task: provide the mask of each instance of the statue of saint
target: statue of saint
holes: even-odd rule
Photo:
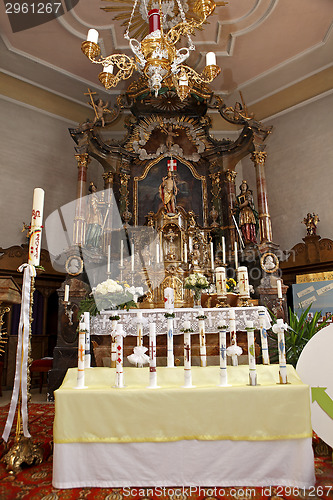
[[[258,221],[258,214],[255,209],[253,199],[252,192],[249,188],[246,180],[243,180],[240,186],[240,194],[236,197],[238,205],[236,210],[236,214],[238,218],[238,222],[245,244],[250,243],[257,244],[256,237],[256,233]]]
[[[311,236],[316,235],[317,225],[320,220],[318,214],[312,213],[307,213],[306,219],[305,217],[302,222],[306,225],[307,233],[308,236]]]
[[[178,191],[176,183],[171,171],[169,169],[167,176],[163,177],[161,185],[159,187],[159,191],[160,197],[166,209],[167,213],[173,214],[176,213],[176,198]]]
[[[90,193],[88,203],[88,210],[87,223],[86,238],[85,243],[88,248],[92,248],[96,249],[100,247],[100,242],[101,238],[103,221],[102,219],[101,206],[104,204],[100,200],[97,194],[97,189],[94,183],[91,181],[89,188]]]
[[[166,127],[163,123],[163,126],[160,127],[162,131],[162,132],[166,134],[166,138],[165,143],[168,151],[169,150],[170,150],[174,142],[173,143],[173,138],[178,136],[179,134],[173,131],[173,128],[171,124],[168,124]]]

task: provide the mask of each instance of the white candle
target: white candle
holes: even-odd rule
[[[206,66],[215,65],[216,65],[216,56],[214,52],[208,52],[206,55]]]
[[[84,375],[85,361],[85,323],[81,321],[79,324],[78,347],[78,364],[77,379],[77,383],[76,387],[77,389],[81,389],[85,387],[85,379]]]
[[[261,346],[261,350],[262,354],[263,364],[268,365],[270,364],[267,337],[267,332],[265,326],[266,323],[265,318],[265,311],[259,311],[259,324],[260,328]]]
[[[199,329],[200,349],[200,366],[202,367],[206,367],[207,365],[206,347],[205,326],[205,321],[203,320],[199,320]]]
[[[219,325],[220,326],[219,333],[219,340],[220,362],[220,386],[226,386],[228,385],[227,374],[227,369],[226,336],[226,331],[227,327],[225,321],[221,321]]]
[[[31,226],[29,244],[29,248],[28,263],[35,266],[39,266],[40,260],[41,243],[42,231],[43,209],[44,205],[44,190],[40,188],[34,188],[33,198],[32,213],[31,222]]]
[[[116,382],[115,387],[120,388],[124,387],[123,364],[123,336],[124,338],[123,325],[119,323],[118,323],[116,327],[116,357],[117,355],[116,362]]]
[[[187,74],[183,74],[179,79],[179,85],[188,86],[188,79],[186,75]]]
[[[235,310],[230,308],[229,313],[229,318],[230,338],[230,345],[235,344],[233,345],[237,345],[236,334],[236,327],[235,314]],[[238,366],[238,359],[237,355],[232,355],[232,365],[234,366]]]
[[[214,255],[213,242],[211,242],[210,245],[211,261],[211,269],[214,270]]]
[[[138,346],[142,346],[143,345],[142,340],[142,331],[143,327],[142,320],[142,313],[143,312],[139,311],[137,313],[137,344]]]
[[[237,270],[237,278],[239,290],[239,293],[240,297],[248,297],[250,296],[249,289],[248,272],[247,267],[243,266],[239,266]]]
[[[238,255],[237,242],[235,242],[234,245],[234,250],[235,266],[236,271],[238,267]]]
[[[173,318],[167,318],[167,367],[174,367],[174,362],[173,343]]]
[[[64,296],[64,302],[67,302],[65,303],[69,302],[69,288],[70,290],[69,284],[67,284],[65,285]]]
[[[156,324],[154,323],[150,323],[149,326],[149,367],[150,365],[149,374],[149,388],[158,388],[157,383],[156,360]]]
[[[84,312],[84,322],[86,331],[85,336],[85,368],[89,368],[91,365],[90,341],[90,313],[88,312]]]
[[[277,281],[277,295],[279,299],[282,299],[282,281],[283,280],[279,279]]]
[[[124,243],[122,239],[120,242],[120,265],[122,268],[123,264],[123,260],[124,248]]]
[[[226,263],[226,259],[225,242],[225,238],[226,237],[222,236],[222,261],[224,265]]]
[[[283,319],[277,319],[276,325],[273,326],[273,331],[278,334],[278,344],[279,360],[279,364],[280,384],[287,384],[287,372],[286,359],[285,344],[285,340],[283,324]]]
[[[221,297],[225,297],[227,293],[226,286],[226,272],[224,267],[217,267],[216,270],[216,287],[217,295]]]
[[[107,273],[110,273],[111,269],[111,247],[112,246],[108,245],[108,252],[107,269]]]
[[[135,249],[134,242],[132,242],[131,245],[131,271],[134,272],[134,266],[135,262],[134,260],[135,256],[134,251],[135,253]]]
[[[89,41],[97,44],[98,43],[98,39],[99,35],[98,31],[94,29],[89,29],[87,36],[87,41]]]
[[[114,68],[113,64],[107,64],[103,66],[103,72],[111,74],[113,74],[113,68]]]
[[[189,388],[193,387],[192,384],[191,361],[191,336],[190,338],[191,333],[189,332],[184,332],[184,386],[185,388]],[[187,321],[186,320],[183,324],[184,329],[187,329],[187,324],[186,326]]]
[[[160,260],[160,250],[159,245],[160,244],[156,243],[156,263],[159,264]]]
[[[192,236],[189,236],[189,252],[191,253],[193,249],[193,243]]]
[[[166,287],[164,290],[164,304],[166,309],[173,309],[174,307],[174,292],[173,288],[169,287]]]
[[[188,260],[187,255],[187,244],[185,241],[184,246],[184,261],[186,264]]]
[[[251,386],[253,386],[257,385],[257,380],[256,365],[255,354],[254,331],[253,321],[247,321],[246,327],[247,329],[248,351],[249,374],[249,382]]]

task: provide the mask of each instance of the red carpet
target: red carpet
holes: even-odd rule
[[[52,429],[54,410],[54,404],[31,404],[29,408],[29,429],[34,441],[44,447],[44,460],[42,464],[25,468],[15,476],[9,475],[6,471],[4,464],[0,462],[0,500],[31,500],[92,500],[124,500],[128,499],[179,500],[215,500],[220,500],[224,498],[241,500],[258,499],[262,498],[276,500],[283,498],[287,500],[306,499],[333,499],[333,479],[332,450],[314,435],[313,442],[315,454],[316,478],[316,484],[314,488],[305,491],[291,488],[274,487],[268,488],[242,488],[207,488],[197,492],[191,491],[187,487],[183,492],[178,488],[166,488],[164,492],[161,488],[154,490],[133,489],[132,491],[119,489],[91,488],[68,490],[59,490],[52,487]],[[0,409],[0,430],[2,434],[8,411],[9,405]],[[0,444],[1,457],[4,453],[4,445]]]

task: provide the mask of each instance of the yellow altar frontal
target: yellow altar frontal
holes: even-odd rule
[[[108,368],[90,368],[85,370],[85,389],[76,389],[77,369],[69,369],[62,385],[55,393],[54,452],[54,486],[60,488],[84,486],[107,486],[228,485],[270,485],[308,486],[314,482],[314,468],[312,452],[309,387],[302,383],[294,368],[288,364],[288,385],[279,384],[279,365],[257,365],[258,386],[248,386],[248,365],[228,366],[228,387],[219,387],[219,366],[192,367],[193,388],[183,388],[184,368],[157,368],[158,389],[149,389],[149,368],[124,368],[125,389],[114,388],[115,370]],[[99,481],[95,480],[92,472],[99,462],[104,474],[96,471]],[[156,460],[165,465],[156,477]],[[132,467],[132,473],[125,472]]]

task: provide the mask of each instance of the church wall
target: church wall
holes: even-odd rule
[[[19,245],[26,242],[25,233],[21,232],[23,222],[30,224],[33,190],[36,186],[45,189],[44,220],[53,211],[62,205],[74,199],[76,194],[77,166],[74,156],[74,143],[68,132],[68,128],[76,124],[69,121],[51,116],[40,111],[0,97],[2,119],[0,125],[1,147],[1,179],[2,191],[0,201],[1,212],[0,227],[0,246],[4,248],[14,245]],[[46,248],[45,235],[42,246]]]
[[[333,107],[333,93],[284,114],[265,121],[265,125],[273,125],[273,131],[266,141],[267,158],[266,163],[266,174],[269,208],[271,216],[274,242],[280,245],[281,250],[289,250],[306,235],[306,228],[302,221],[308,212],[314,212],[318,214],[320,219],[317,232],[323,237],[333,238],[332,220],[333,212],[332,198],[333,186],[332,164],[333,160],[332,120],[330,111]],[[247,157],[243,162],[243,174],[251,189],[255,190],[255,171],[252,161]],[[241,178],[237,175],[236,184],[238,195]]]

